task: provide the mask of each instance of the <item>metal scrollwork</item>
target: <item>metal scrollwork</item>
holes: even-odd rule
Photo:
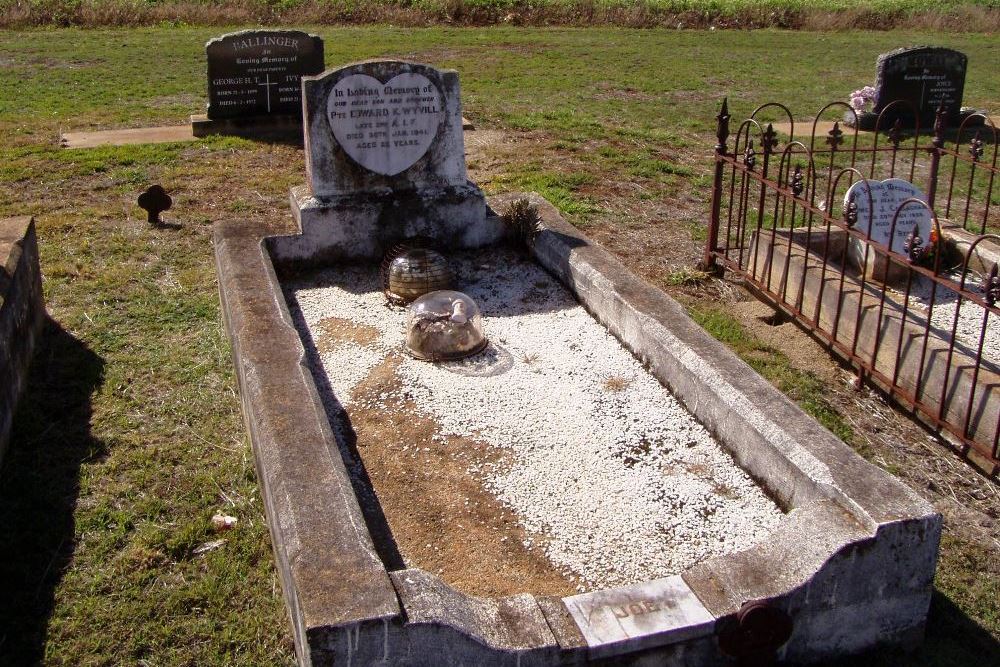
[[[743,164],[752,171],[756,163],[756,154],[754,147],[753,140],[750,140],[744,152]]]
[[[894,124],[886,133],[888,138],[894,149],[898,149],[902,139],[902,126],[901,119],[897,118]]]
[[[904,243],[903,248],[911,263],[915,263],[920,261],[929,253],[930,247],[924,246],[924,242],[921,236],[917,232],[915,227]]]
[[[858,207],[857,202],[852,200],[846,205],[844,212],[844,220],[849,228],[853,228],[856,224],[858,220]]]
[[[779,143],[777,137],[777,132],[773,129],[773,124],[769,123],[766,128],[764,133],[762,136],[761,146],[765,155],[772,153]]]
[[[839,121],[834,123],[833,127],[829,132],[825,143],[830,146],[832,150],[836,150],[839,145],[843,143],[843,132],[839,127]]]
[[[716,116],[717,122],[717,135],[718,142],[716,146],[716,151],[722,153],[726,153],[726,143],[729,136],[729,123],[731,116],[728,109],[728,99],[724,98],[719,114]]]
[[[977,132],[974,138],[970,141],[969,148],[969,153],[973,162],[978,162],[982,157],[984,153],[984,143],[980,137],[979,131]]]
[[[800,166],[796,165],[793,175],[791,185],[792,192],[796,198],[800,197],[804,189],[804,181]]]
[[[989,306],[993,306],[1000,297],[1000,276],[998,276],[998,265],[995,263],[992,268],[989,275],[983,284],[981,288],[984,294],[984,298]]]

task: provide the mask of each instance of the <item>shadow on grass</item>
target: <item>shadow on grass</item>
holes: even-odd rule
[[[47,319],[37,347],[27,382],[14,418],[12,435],[0,475],[0,613],[0,665],[34,665],[42,662],[49,619],[53,609],[54,593],[74,552],[74,512],[80,487],[79,472],[82,463],[104,456],[105,445],[90,435],[91,396],[103,381],[104,360],[51,320]]]
[[[922,645],[913,652],[883,649],[831,663],[829,667],[854,667],[862,665],[873,667],[894,667],[898,666],[917,667],[1000,667],[1000,643],[985,629],[974,620],[969,617],[944,593],[935,588],[927,621],[926,637]]]

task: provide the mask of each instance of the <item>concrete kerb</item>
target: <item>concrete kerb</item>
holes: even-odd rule
[[[653,657],[666,665],[727,664],[713,636],[746,601],[765,599],[794,616],[795,632],[783,651],[787,657],[807,661],[859,651],[881,642],[909,643],[920,637],[930,598],[941,516],[903,484],[862,460],[689,319],[677,302],[632,276],[615,259],[562,220],[557,211],[537,195],[531,196],[543,219],[532,249],[537,260],[566,284],[595,317],[624,342],[733,453],[738,462],[780,501],[788,513],[777,533],[756,548],[703,562],[666,585],[662,580],[560,600],[523,595],[495,600],[477,600],[453,590],[435,576],[416,569],[388,573],[378,558],[305,360],[305,352],[288,314],[266,239],[289,230],[220,224],[216,230],[217,258],[223,307],[285,596],[292,618],[300,664],[496,665],[575,664],[613,660],[615,664],[638,664]],[[597,625],[604,617],[622,630],[618,636]],[[571,612],[583,604],[595,612],[589,620]],[[491,199],[494,211],[521,194]],[[865,611],[866,604],[877,610],[878,618]]]
[[[12,426],[13,416],[26,381],[29,367],[45,318],[38,244],[34,218],[27,216],[0,219],[0,464],[4,457]]]

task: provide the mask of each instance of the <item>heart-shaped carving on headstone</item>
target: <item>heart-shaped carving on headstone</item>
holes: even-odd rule
[[[857,205],[857,220],[855,228],[863,233],[868,232],[870,225],[870,236],[873,242],[889,247],[890,232],[897,210],[908,199],[914,198],[926,202],[923,192],[911,183],[902,179],[893,178],[882,181],[866,179],[855,183],[846,191],[844,204],[846,208],[852,201]],[[928,243],[932,224],[931,212],[924,206],[914,203],[909,203],[901,210],[895,224],[894,237],[891,247],[894,252],[903,253],[906,241],[915,227],[924,244]],[[869,188],[871,192],[871,201],[868,196]]]
[[[441,93],[436,85],[424,75],[415,73],[401,73],[384,83],[373,77],[363,74],[353,74],[340,79],[334,86],[328,99],[327,108],[328,117],[334,137],[350,158],[366,169],[387,176],[399,174],[412,166],[425,155],[436,137],[443,113]]]

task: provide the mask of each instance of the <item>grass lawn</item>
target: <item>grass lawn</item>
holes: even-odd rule
[[[287,188],[305,181],[302,150],[220,137],[191,143],[71,150],[58,148],[59,131],[180,124],[205,104],[204,41],[230,29],[164,27],[158,28],[0,32],[0,215],[36,215],[49,322],[0,477],[0,585],[7,589],[0,611],[0,664],[103,665],[268,665],[293,663],[293,654],[218,306],[211,240],[211,223],[225,219],[259,220],[288,215]],[[964,103],[1000,113],[1000,42],[995,35],[888,32],[821,33],[597,29],[433,28],[312,28],[325,39],[327,66],[383,55],[417,60],[460,71],[465,112],[479,127],[505,130],[519,140],[500,165],[469,164],[487,192],[532,188],[553,200],[573,223],[586,227],[652,282],[670,290],[683,283],[707,213],[714,116],[724,95],[737,119],[765,101],[781,100],[801,117],[873,80],[876,55],[899,46],[930,43],[959,49],[970,56]],[[906,665],[1000,665],[999,583],[996,553],[957,537],[945,537],[927,648]],[[719,337],[757,359],[763,373],[840,428],[812,381],[782,371],[780,353],[760,352],[706,303],[699,316]],[[134,199],[151,183],[162,183],[174,197],[174,208],[164,216],[180,229],[150,229]],[[209,521],[217,511],[238,517],[236,529],[219,535]],[[628,247],[630,230],[662,240],[640,248]],[[200,554],[201,547],[220,538],[225,544]]]

